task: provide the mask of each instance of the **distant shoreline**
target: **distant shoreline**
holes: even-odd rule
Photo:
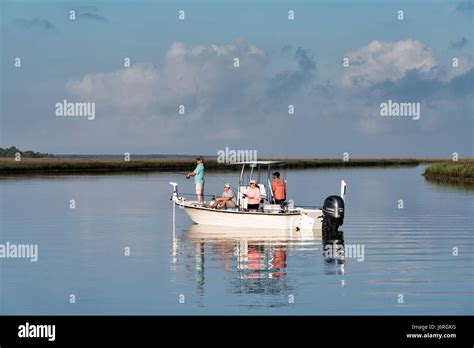
[[[194,159],[182,157],[176,158],[131,158],[128,162],[122,158],[107,158],[75,157],[71,158],[59,157],[52,158],[24,158],[17,162],[12,158],[0,158],[0,174],[10,175],[21,174],[84,174],[130,172],[154,172],[187,171],[192,170],[194,166]],[[280,160],[286,162],[285,168],[292,169],[331,168],[364,167],[385,167],[416,166],[423,163],[432,163],[446,161],[446,159],[389,158],[379,159],[357,158],[346,161],[339,159],[295,158],[288,159],[270,158],[266,160]],[[236,166],[220,163],[214,158],[205,159],[206,170],[211,171],[237,170]]]

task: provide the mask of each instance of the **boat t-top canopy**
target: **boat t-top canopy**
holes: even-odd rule
[[[269,161],[251,161],[233,162],[228,164],[233,165],[248,165],[252,166],[261,165],[282,165],[286,163],[287,162],[281,161],[273,161],[267,160]]]
[[[242,166],[239,179],[238,192],[238,203],[240,207],[241,201],[241,193],[245,191],[245,186],[247,186],[249,182],[255,178],[260,189],[262,195],[267,201],[271,201],[270,197],[273,197],[273,193],[271,187],[271,168],[283,166],[287,163],[285,161],[277,160],[265,160],[259,161],[255,160],[253,161],[242,161],[230,163],[228,164],[233,165],[238,165]],[[244,180],[244,175],[246,168],[251,171],[247,173],[246,180]],[[267,173],[262,175],[261,172],[265,172]]]

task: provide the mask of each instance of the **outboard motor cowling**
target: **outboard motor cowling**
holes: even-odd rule
[[[344,217],[344,201],[340,196],[334,195],[326,198],[323,205],[323,213],[324,215],[334,219],[339,219],[341,220],[341,224],[342,226],[342,221]]]
[[[323,214],[323,222],[322,226],[325,233],[329,234],[329,236],[333,235],[337,233],[339,226],[343,225],[344,213],[344,201],[342,197],[335,195],[326,198],[324,202],[322,210]]]

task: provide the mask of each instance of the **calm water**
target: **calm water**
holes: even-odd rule
[[[341,178],[348,183],[346,219],[342,228],[346,245],[364,246],[364,259],[350,258],[336,262],[324,258],[320,233],[270,235],[259,231],[245,231],[245,237],[235,234],[203,236],[203,228],[192,224],[182,210],[176,209],[176,225],[173,233],[169,180],[178,181],[181,192],[192,192],[192,182],[168,173],[140,175],[88,176],[66,176],[0,179],[0,242],[39,244],[39,258],[37,262],[24,259],[0,259],[0,314],[339,314],[474,314],[473,295],[474,273],[473,205],[474,191],[430,184],[421,177],[422,167],[417,168],[288,171],[289,196],[301,205],[321,204],[325,197],[338,192]],[[235,185],[234,173],[207,174],[207,193],[218,193],[226,180]],[[77,201],[75,210],[68,207],[71,199]],[[75,295],[76,303],[69,303],[71,293]],[[398,209],[399,199],[403,200],[404,209]],[[130,256],[123,255],[126,247],[130,248]],[[453,248],[458,248],[458,256],[453,256]]]

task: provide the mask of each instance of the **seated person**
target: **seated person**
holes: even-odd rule
[[[217,196],[215,202],[212,206],[212,208],[222,209],[225,208],[232,208],[236,207],[235,199],[235,195],[232,189],[231,188],[230,184],[226,183],[224,186],[224,190],[222,196]]]
[[[260,190],[255,180],[251,180],[246,192],[244,195],[244,198],[247,198],[247,209],[250,211],[257,211],[259,207],[260,201]]]

